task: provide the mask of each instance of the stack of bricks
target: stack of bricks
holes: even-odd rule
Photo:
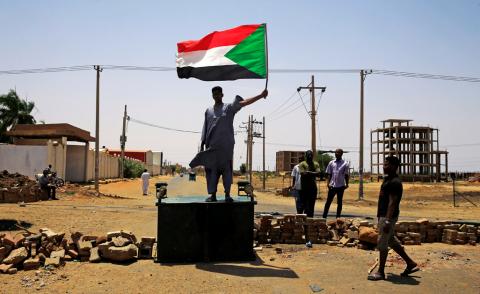
[[[283,243],[290,244],[298,244],[306,242],[303,237],[304,233],[304,225],[306,221],[306,215],[302,214],[296,214],[298,215],[290,214],[286,214],[283,219],[283,224],[282,228],[281,239]]]
[[[305,226],[306,230],[305,235],[306,233],[306,239],[307,239],[313,243],[319,244],[323,244],[327,242],[327,238],[329,237],[329,234],[326,223],[326,220],[322,218],[308,218],[307,217]]]
[[[291,214],[276,218],[269,214],[261,215],[260,221],[257,225],[257,233],[256,239],[261,243],[275,243],[302,244],[308,239],[313,243],[322,244],[326,244],[343,247],[354,247],[372,249],[372,246],[360,246],[365,244],[359,241],[359,228],[363,226],[368,227],[374,227],[374,225],[367,220],[355,219],[339,219],[328,221],[322,218],[308,218],[302,214],[297,215]],[[420,219],[416,221],[398,221],[395,228],[397,236],[404,245],[419,245],[422,243],[442,242],[450,244],[465,244],[476,245],[480,240],[480,226],[453,224],[447,221],[430,221],[426,219]]]
[[[135,235],[131,232],[123,231],[113,232],[109,233],[105,236],[98,236],[84,235],[79,232],[72,233],[69,238],[62,232],[57,233],[47,228],[41,228],[38,233],[33,233],[29,232],[12,234],[12,233],[0,234],[0,273],[6,273],[13,274],[20,270],[32,270],[37,269],[42,266],[49,268],[56,268],[70,261],[77,260],[91,262],[99,262],[105,260],[118,261],[116,262],[136,259],[139,257],[138,246],[142,245],[145,250],[141,256],[143,258],[152,258],[152,250],[155,239],[154,237],[144,237],[140,243],[137,243]],[[105,250],[101,251],[102,245]]]
[[[257,236],[259,243],[267,243],[268,241],[270,231],[272,227],[272,222],[273,216],[269,214],[262,214],[261,216],[259,229],[257,233]]]

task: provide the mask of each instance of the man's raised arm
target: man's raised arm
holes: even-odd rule
[[[257,101],[262,98],[266,98],[268,95],[268,89],[267,91],[266,89],[262,91],[262,93],[256,96],[249,98],[243,100],[238,103],[243,107],[251,104]]]

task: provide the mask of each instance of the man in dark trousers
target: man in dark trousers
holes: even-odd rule
[[[301,176],[301,182],[300,199],[304,206],[304,211],[307,217],[314,217],[314,209],[317,196],[317,189],[316,178],[320,176],[320,168],[319,163],[313,160],[313,152],[309,149],[305,154],[305,161],[302,161],[299,165],[299,169]],[[312,243],[308,236],[306,236],[307,241],[306,244],[307,247],[312,247]]]
[[[349,163],[342,159],[343,151],[342,149],[336,149],[335,154],[335,160],[330,161],[326,169],[326,173],[328,174],[327,180],[328,186],[328,194],[326,202],[324,207],[323,218],[327,218],[329,209],[335,195],[337,195],[337,209],[336,216],[337,218],[341,217],[342,206],[343,202],[343,195],[346,188],[347,190],[349,183]]]
[[[379,197],[377,213],[379,234],[377,247],[380,253],[379,266],[378,271],[369,275],[368,280],[376,281],[385,279],[385,274],[384,270],[389,247],[403,258],[407,265],[405,271],[400,275],[406,276],[419,270],[416,263],[408,256],[400,242],[395,235],[395,224],[398,219],[400,202],[402,197],[403,189],[402,183],[396,172],[399,166],[400,162],[398,158],[393,156],[388,156],[383,163],[384,173],[387,175],[382,184]]]

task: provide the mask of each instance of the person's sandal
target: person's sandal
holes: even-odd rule
[[[411,274],[416,272],[420,270],[417,265],[417,264],[413,265],[407,265],[407,266],[403,273],[402,273],[399,275],[403,277],[407,277]]]
[[[216,197],[209,196],[211,197],[206,198],[205,202],[216,202],[217,201]]]
[[[385,280],[385,274],[379,272],[375,272],[375,273],[368,275],[368,280],[374,281]]]

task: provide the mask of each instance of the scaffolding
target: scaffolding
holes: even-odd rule
[[[382,121],[383,127],[370,131],[371,153],[371,172],[379,177],[383,174],[382,167],[386,157],[394,155],[399,158],[401,163],[398,172],[403,181],[447,181],[448,177],[448,152],[439,150],[439,134],[438,129],[422,126],[413,126],[410,124],[412,120],[402,119],[390,119]]]

